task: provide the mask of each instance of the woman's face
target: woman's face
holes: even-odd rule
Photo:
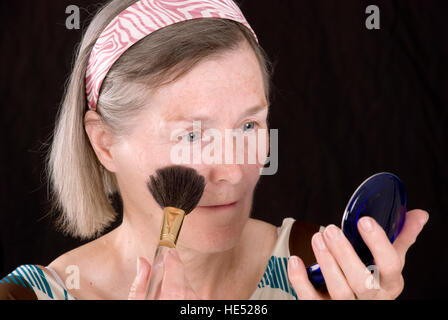
[[[190,162],[181,164],[196,169],[198,173],[204,176],[206,184],[203,195],[198,205],[185,219],[178,241],[178,246],[191,248],[203,252],[217,252],[229,249],[235,245],[250,215],[254,190],[259,178],[268,149],[267,119],[268,109],[261,72],[256,56],[245,41],[238,49],[226,52],[216,57],[201,62],[192,70],[174,82],[160,88],[148,95],[147,106],[138,119],[130,134],[118,141],[111,149],[116,174],[123,200],[125,219],[137,215],[147,218],[152,232],[159,234],[162,211],[150,194],[146,184],[150,177],[157,169],[174,164],[173,157],[173,150],[184,151],[183,155],[191,155]],[[232,139],[225,137],[231,131],[244,142],[243,149],[236,147],[236,137],[231,148]],[[264,144],[264,148],[249,147],[249,136],[259,136],[255,141]],[[204,153],[214,157],[219,163],[211,163],[204,160]],[[210,141],[206,141],[204,132],[211,129],[214,133]],[[255,163],[247,161],[249,152],[256,152]],[[245,155],[244,163],[238,163],[236,155],[239,152]],[[237,202],[232,206],[213,208],[208,206],[227,204]],[[196,155],[201,154],[194,164],[193,157],[195,147]],[[193,124],[193,120],[200,121],[200,128]],[[221,156],[217,150],[220,146],[222,151]],[[181,134],[173,138],[173,133]],[[202,153],[196,153],[199,147]]]

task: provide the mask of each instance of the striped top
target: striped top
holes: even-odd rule
[[[2,279],[0,281],[0,299],[20,299],[43,300],[75,300],[77,299],[68,293],[64,283],[52,268],[31,264],[26,264],[18,267]],[[256,289],[249,300],[298,300],[297,295],[288,279],[287,270],[287,264],[290,256],[289,247],[289,237],[292,226],[295,220],[292,218],[285,218],[281,226],[277,228],[278,234],[278,238],[270,257],[265,272]]]
[[[250,298],[250,300],[297,300],[298,298],[289,280],[287,270],[287,266],[290,255],[289,244],[290,232],[295,219],[291,218],[285,218],[283,221],[281,226],[277,228],[278,238],[270,257],[265,271],[256,289]]]
[[[25,299],[30,300],[72,300],[76,299],[68,293],[62,281],[56,273],[50,268],[31,264],[27,264],[18,267],[2,279],[0,281],[0,297],[3,299],[8,299],[21,300]]]

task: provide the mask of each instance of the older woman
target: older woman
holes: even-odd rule
[[[0,298],[59,299],[145,299],[153,256],[157,245],[161,220],[160,208],[147,190],[146,181],[158,168],[171,164],[174,145],[207,145],[203,130],[210,129],[220,132],[230,129],[245,138],[268,128],[270,70],[268,61],[252,30],[237,6],[230,0],[168,1],[113,0],[101,9],[93,19],[83,38],[59,115],[48,160],[48,169],[56,209],[62,213],[59,222],[66,233],[92,241],[60,256],[47,266],[21,265],[0,282]],[[369,273],[340,229],[331,224],[322,232],[313,231],[312,249],[326,279],[327,293],[316,290],[307,278],[304,261],[292,253],[295,219],[285,218],[280,228],[250,217],[254,192],[263,164],[226,162],[188,164],[205,177],[206,186],[199,204],[185,219],[177,246],[166,259],[166,276],[162,286],[162,299],[347,299],[396,298],[403,288],[402,270],[407,250],[417,237],[428,217],[423,210],[408,211],[405,227],[392,245],[381,228],[370,218],[360,219],[359,231],[372,253],[381,276],[380,288],[370,288],[365,285]],[[123,202],[123,220],[120,226],[105,235],[97,237],[116,217],[107,195],[117,191]],[[179,139],[171,138],[176,130],[187,132]],[[201,130],[195,131],[193,120],[201,120]],[[258,158],[266,159],[266,154],[257,149]]]

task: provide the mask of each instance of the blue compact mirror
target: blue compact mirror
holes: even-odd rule
[[[379,225],[383,228],[392,244],[404,225],[406,213],[407,197],[404,185],[400,179],[395,175],[387,172],[383,172],[374,175],[365,180],[356,190],[349,201],[347,205],[342,218],[341,229],[366,267],[374,264],[374,259],[359,233],[357,227],[358,220],[362,217],[367,216],[374,218]],[[317,263],[307,267],[308,277],[315,287],[320,287],[324,286],[325,282],[319,266]]]

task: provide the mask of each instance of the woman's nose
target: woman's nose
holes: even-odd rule
[[[212,183],[221,183],[222,181],[226,181],[234,185],[238,184],[242,180],[243,174],[242,164],[221,164],[211,167],[209,174],[209,178]]]

